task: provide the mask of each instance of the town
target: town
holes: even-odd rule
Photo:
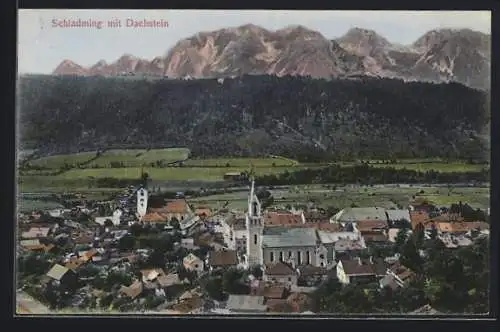
[[[91,201],[84,198],[74,201],[73,208],[18,213],[17,284],[17,312],[21,314],[66,313],[149,313],[178,315],[189,314],[297,314],[398,312],[409,314],[432,314],[447,313],[441,297],[455,302],[451,292],[468,297],[460,303],[465,307],[467,302],[474,309],[460,308],[454,310],[466,312],[482,310],[477,304],[487,298],[482,289],[487,289],[488,275],[475,275],[483,272],[481,264],[488,261],[489,211],[468,211],[466,202],[459,202],[447,207],[416,199],[409,205],[396,210],[377,207],[343,207],[333,213],[309,204],[306,209],[288,204],[284,206],[263,204],[262,192],[269,188],[260,186],[251,178],[248,187],[248,207],[243,210],[231,210],[225,207],[216,208],[193,203],[183,193],[158,205],[146,184],[125,188],[122,194],[110,200]],[[405,305],[398,295],[407,298],[412,289],[415,294]],[[470,276],[468,281],[459,280],[461,275]],[[467,256],[467,262],[459,260]]]

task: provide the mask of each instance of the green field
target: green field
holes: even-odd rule
[[[81,163],[87,161],[95,156],[97,152],[85,152],[73,154],[59,155],[52,156],[36,159],[30,162],[30,164],[43,167],[56,169],[61,167],[67,164],[74,164]]]
[[[439,206],[449,206],[453,203],[461,201],[470,205],[474,208],[488,208],[490,201],[490,192],[488,188],[452,188],[450,192],[448,188],[438,187],[410,187],[406,188],[388,187],[369,187],[359,188],[343,187],[329,188],[320,185],[314,186],[292,186],[285,190],[271,190],[275,204],[284,206],[298,204],[304,204],[311,201],[324,208],[331,206],[341,208],[350,206],[354,203],[358,206],[378,206],[388,208],[397,208],[398,205],[407,206],[414,197],[412,196],[425,198]],[[227,201],[229,209],[244,209],[247,205],[247,198],[248,192],[242,192],[223,194],[192,199],[193,203],[200,205],[208,205],[214,207],[219,207]],[[421,190],[425,194],[419,194]]]
[[[486,165],[480,165],[463,163],[459,162],[447,163],[440,163],[434,162],[432,163],[410,163],[402,164],[404,163],[394,164],[373,164],[370,166],[377,167],[391,167],[397,169],[405,169],[418,171],[423,172],[431,171],[442,172],[470,172],[481,171]]]
[[[187,159],[189,155],[189,149],[183,148],[170,148],[166,149],[153,149],[149,150],[143,149],[134,149],[108,150],[103,153],[96,159],[84,167],[91,168],[95,167],[104,168],[111,167],[113,162],[122,163],[126,167],[139,167],[143,165],[147,165],[153,162],[160,161],[167,163],[179,160]],[[80,163],[86,162],[96,156],[96,151],[75,154],[51,156],[37,159],[30,162],[32,165],[41,166],[48,168],[57,169],[67,164],[75,166]]]
[[[202,166],[211,167],[219,167],[223,168],[228,167],[243,167],[249,169],[251,165],[255,168],[263,168],[276,167],[280,167],[287,166],[289,167],[298,165],[298,162],[289,159],[281,158],[212,158],[208,159],[190,159],[183,164],[188,167],[191,166],[204,167]]]
[[[109,177],[123,179],[139,179],[142,171],[147,172],[153,181],[222,181],[226,173],[249,171],[252,166],[256,175],[278,174],[287,171],[291,172],[306,168],[324,167],[327,163],[315,164],[302,164],[297,161],[278,156],[252,158],[234,157],[199,159],[188,159],[190,151],[186,148],[168,148],[164,149],[134,149],[108,150],[104,152],[97,158],[78,169],[77,164],[86,162],[96,157],[96,152],[92,152],[46,157],[34,160],[30,164],[58,170],[66,164],[74,167],[59,175],[42,175],[48,171],[25,170],[20,178],[20,191],[44,191],[69,191],[78,188],[91,188],[95,179]],[[459,161],[453,162],[432,158],[434,159],[418,159],[398,160],[393,164],[388,164],[375,160],[368,161],[372,167],[384,167],[403,168],[420,171],[455,172],[480,171],[486,165],[474,165]],[[181,167],[166,167],[165,164],[180,160],[186,160]],[[349,166],[359,164],[359,162],[339,162],[338,165]],[[163,162],[163,167],[152,167],[151,164],[159,162]],[[113,163],[120,163],[119,167]]]

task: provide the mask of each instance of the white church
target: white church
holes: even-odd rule
[[[282,261],[288,263],[294,267],[306,265],[310,265],[318,267],[331,268],[335,267],[335,239],[331,240],[331,234],[325,234],[321,231],[311,228],[279,227],[264,227],[264,219],[261,209],[261,205],[255,191],[255,185],[252,179],[248,204],[248,210],[246,214],[246,251],[244,257],[246,267],[249,267],[257,265],[264,266]],[[346,236],[356,237],[361,235],[350,232]]]

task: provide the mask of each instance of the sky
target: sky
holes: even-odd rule
[[[180,40],[191,36],[201,31],[209,31],[251,23],[273,31],[292,25],[301,25],[321,33],[327,38],[338,38],[351,28],[356,27],[374,30],[394,43],[410,44],[429,30],[440,28],[468,28],[486,33],[491,33],[491,13],[487,11],[311,11],[213,10],[52,10],[18,10],[18,72],[22,74],[29,73],[49,74],[64,60],[68,59],[87,68],[102,59],[110,64],[124,54],[129,54],[149,60],[163,55]],[[104,21],[104,27],[100,29],[90,27],[82,28],[54,26],[53,21],[78,20]],[[125,26],[127,19],[140,20],[162,20],[168,23],[168,27],[158,28],[134,28]],[[106,27],[107,22],[116,19],[123,23],[121,28]]]

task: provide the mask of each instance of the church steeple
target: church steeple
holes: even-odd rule
[[[250,191],[248,199],[248,211],[246,215],[246,226],[247,230],[246,243],[247,247],[246,254],[248,261],[248,266],[257,265],[263,265],[262,241],[263,229],[264,225],[263,218],[261,214],[261,207],[260,202],[255,192],[255,182],[252,176]]]
[[[252,176],[251,183],[250,194],[248,200],[248,213],[249,217],[260,217],[261,215],[261,207],[260,202],[255,192],[255,182],[253,177]]]

